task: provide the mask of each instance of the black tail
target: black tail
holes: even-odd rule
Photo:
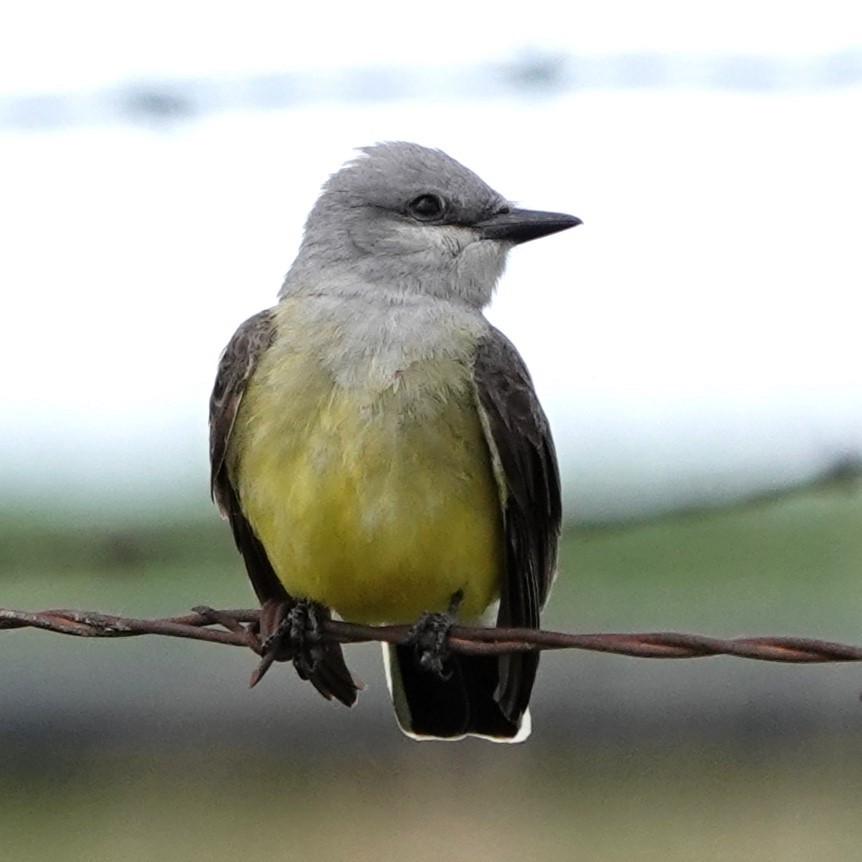
[[[443,679],[419,666],[415,649],[411,646],[388,646],[384,648],[396,717],[402,729],[411,736],[445,739],[458,739],[470,734],[503,741],[521,741],[529,735],[529,717],[526,706],[529,696],[529,688],[522,696],[523,707],[508,717],[498,701],[500,678],[500,658],[492,656],[451,656],[446,663],[447,678]],[[529,687],[532,685],[533,674],[527,674]],[[538,654],[529,654],[529,658],[537,660]]]

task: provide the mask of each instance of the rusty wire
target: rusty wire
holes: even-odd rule
[[[766,661],[792,663],[822,663],[862,661],[862,647],[800,637],[754,637],[727,639],[669,632],[573,634],[522,628],[489,628],[454,626],[450,631],[447,647],[453,653],[490,655],[521,651],[576,649],[644,658],[680,659],[722,655]],[[0,630],[34,628],[80,637],[112,638],[151,635],[184,638],[251,648],[258,656],[262,654],[258,610],[215,610],[201,606],[183,616],[154,619],[129,618],[97,612],[74,610],[48,610],[34,613],[0,608]],[[402,644],[407,642],[410,625],[373,626],[330,620],[322,623],[323,638],[347,644],[374,641]]]

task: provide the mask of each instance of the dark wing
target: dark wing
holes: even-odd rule
[[[229,496],[231,488],[226,469],[226,454],[240,404],[247,384],[261,355],[272,343],[275,333],[275,328],[271,308],[256,314],[241,324],[221,354],[216,378],[209,405],[210,450],[211,472],[211,494],[223,516],[230,517]]]
[[[209,407],[211,477],[211,494],[222,515],[228,518],[238,548],[245,560],[247,571],[260,602],[286,596],[284,589],[274,572],[264,549],[242,512],[236,491],[231,482],[227,465],[227,455],[231,436],[244,392],[261,355],[272,343],[275,333],[275,326],[271,310],[265,310],[253,316],[240,325],[221,355]]]
[[[255,592],[264,607],[261,621],[277,616],[277,606],[292,600],[274,571],[263,546],[243,512],[227,468],[227,455],[231,436],[244,392],[261,355],[273,342],[276,332],[272,309],[253,315],[239,327],[221,355],[209,409],[211,477],[211,494],[223,516],[228,518],[237,547],[242,555]],[[334,697],[347,705],[352,705],[356,699],[357,686],[344,663],[341,647],[338,643],[327,643],[315,670],[306,677],[328,699]]]
[[[548,595],[555,572],[561,519],[560,479],[554,446],[548,421],[539,403],[528,371],[516,349],[502,333],[492,327],[478,345],[474,368],[474,384],[503,504],[506,571],[501,591],[498,625],[538,628],[540,611]],[[539,653],[516,653],[500,658],[500,681],[496,696],[504,713],[515,722],[527,708],[538,665]]]
[[[261,355],[271,344],[275,334],[275,328],[271,310],[265,310],[246,320],[237,330],[221,355],[209,409],[211,477],[211,494],[222,515],[228,518],[238,548],[244,558],[250,579],[260,601],[287,598],[284,589],[274,572],[263,547],[242,512],[236,491],[231,482],[226,459],[231,436],[245,389]]]

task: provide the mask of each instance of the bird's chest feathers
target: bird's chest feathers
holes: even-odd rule
[[[272,347],[263,355],[246,392],[236,429],[238,458],[267,459],[269,470],[296,475],[298,470],[337,471],[344,477],[361,472],[367,477],[396,475],[421,461],[445,454],[447,463],[457,462],[459,451],[484,446],[473,391],[471,357],[477,335],[474,321],[453,316],[441,319],[439,308],[432,315],[416,309],[388,310],[358,308],[355,314],[335,313],[324,303],[310,304],[287,300],[277,310],[278,335]]]
[[[297,326],[295,318],[261,360],[248,387],[235,428],[232,467],[244,511],[290,593],[313,597],[354,618],[400,619],[428,607],[443,608],[454,592],[472,582],[465,601],[466,613],[479,613],[493,598],[500,566],[499,499],[484,435],[475,402],[469,358],[474,341],[463,329],[435,336],[413,330],[407,337],[394,337],[377,326],[319,325],[313,329]],[[362,604],[374,595],[375,608]]]
[[[346,414],[334,419],[356,425],[351,431],[360,431],[367,424],[403,429],[447,409],[447,403],[472,401],[471,358],[477,334],[475,321],[441,309],[356,307],[338,305],[332,308],[323,299],[317,303],[283,302],[278,317],[279,335],[254,380],[269,390],[269,396],[280,401],[295,400],[298,412],[304,412],[308,421],[334,411]]]

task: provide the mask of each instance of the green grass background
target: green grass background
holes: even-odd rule
[[[858,860],[862,855],[862,672],[855,666],[787,667],[721,659],[663,662],[570,653],[545,656],[537,688],[532,739],[523,746],[416,743],[401,737],[389,712],[373,647],[349,652],[369,686],[355,711],[325,703],[283,669],[260,690],[245,691],[252,655],[208,645],[161,641],[83,642],[41,632],[0,632],[0,858],[29,860],[208,859],[493,860]],[[827,485],[759,503],[630,525],[568,530],[547,625],[568,630],[672,630],[724,635],[793,633],[862,643],[862,496],[854,487]],[[65,606],[141,615],[180,613],[196,603],[246,607],[253,603],[226,527],[208,509],[107,517],[104,513],[8,511],[0,516],[0,605],[31,610]]]

